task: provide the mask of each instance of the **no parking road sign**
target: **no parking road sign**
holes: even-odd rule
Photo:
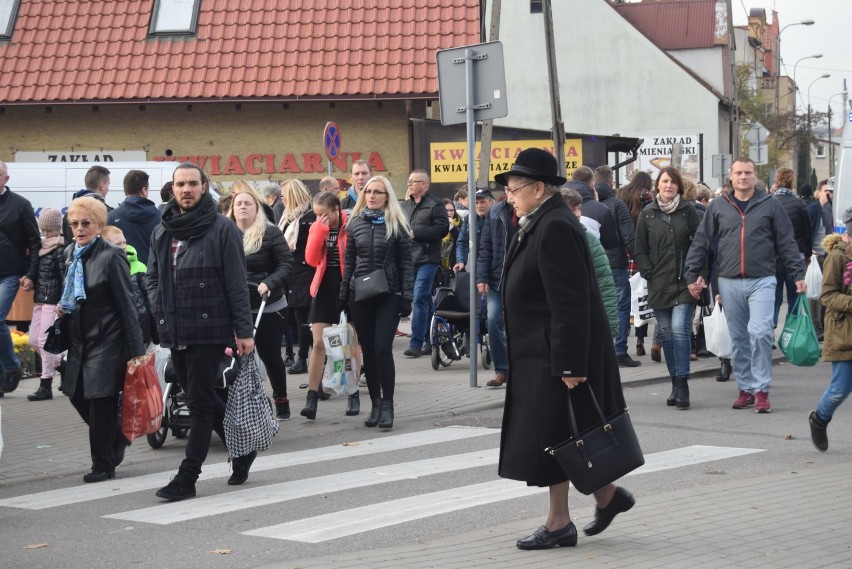
[[[341,136],[339,126],[334,122],[328,122],[325,126],[323,140],[324,149],[326,154],[329,159],[335,159],[339,155],[341,148]]]

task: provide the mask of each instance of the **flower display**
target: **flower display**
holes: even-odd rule
[[[20,361],[23,373],[23,378],[32,377],[38,374],[36,353],[34,352],[29,344],[29,335],[19,330],[10,330],[14,350]]]

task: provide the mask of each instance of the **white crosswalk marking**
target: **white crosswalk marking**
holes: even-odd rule
[[[497,448],[462,454],[345,472],[253,488],[188,501],[177,504],[165,504],[144,509],[104,516],[110,518],[157,524],[168,524],[260,506],[319,495],[420,477],[497,464],[499,452]]]
[[[499,429],[471,427],[447,427],[377,438],[345,444],[259,457],[252,467],[252,472],[257,472],[302,465],[395,451],[429,445],[449,442],[499,433]],[[166,484],[175,471],[171,471],[89,485],[77,486],[0,500],[0,506],[37,510],[79,503],[129,493],[158,488]],[[230,476],[230,468],[227,462],[205,466],[200,481]]]
[[[547,491],[546,488],[527,487],[515,482],[504,480],[478,484],[361,507],[244,532],[245,535],[315,543],[446,513],[457,510],[525,496]],[[629,475],[637,475],[760,452],[763,449],[732,448],[705,446],[693,446],[646,455],[646,464]]]

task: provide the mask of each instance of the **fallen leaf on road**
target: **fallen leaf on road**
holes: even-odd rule
[[[37,544],[29,544],[25,546],[24,545],[24,549],[36,549],[48,547],[48,543],[41,543]]]
[[[360,443],[356,442],[345,442],[347,443],[343,443],[342,446],[359,446]]]
[[[794,435],[790,434],[786,436],[785,435],[785,440],[795,440],[795,439]]]
[[[51,448],[51,445],[38,445],[37,444],[36,449],[42,449]]]
[[[232,549],[216,549],[212,551],[212,553],[222,555],[226,555],[232,553]]]

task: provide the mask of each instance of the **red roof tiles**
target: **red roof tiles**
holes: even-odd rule
[[[416,8],[410,0],[256,0],[205,0],[201,5],[196,36],[153,38],[148,36],[153,0],[82,0],[78,1],[22,0],[11,41],[0,45],[0,104],[224,99],[291,98],[334,99],[356,97],[385,98],[434,98],[438,90],[435,50],[480,42],[479,0],[418,0]],[[175,83],[178,69],[183,82]]]
[[[727,44],[727,13],[716,13],[726,6],[714,0],[658,0],[653,2],[613,4],[614,8],[658,47],[664,50],[671,50],[710,47]]]

